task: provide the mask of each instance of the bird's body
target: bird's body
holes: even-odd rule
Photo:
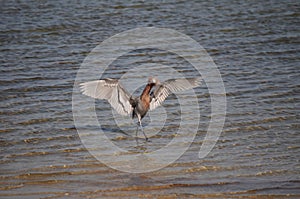
[[[122,115],[127,115],[132,113],[132,118],[138,117],[138,127],[140,127],[147,141],[148,137],[146,135],[143,130],[142,126],[141,121],[148,111],[154,109],[160,105],[166,99],[169,94],[194,88],[200,85],[201,78],[174,79],[171,79],[161,83],[155,78],[149,77],[149,80],[142,93],[139,97],[134,97],[129,94],[123,87],[120,82],[116,79],[106,79],[87,82],[80,84],[81,89],[84,94],[91,97],[101,99],[106,99],[117,112]],[[156,87],[153,91],[153,87]]]
[[[133,99],[132,98],[131,104],[133,108],[133,113],[132,117],[134,118],[135,116],[140,115],[141,119],[144,117],[150,108],[150,106],[151,98],[150,93],[151,89],[156,85],[153,83],[148,83],[144,89],[141,95],[140,96]]]

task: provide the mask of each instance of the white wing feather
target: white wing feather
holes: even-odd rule
[[[156,88],[152,94],[152,99],[150,103],[150,110],[152,110],[156,108],[161,105],[164,100],[172,93],[174,93],[191,89],[197,87],[201,84],[202,78],[185,78],[181,79],[170,79],[156,86]]]
[[[81,92],[85,95],[89,96],[93,98],[102,99],[108,100],[108,101],[111,105],[119,114],[123,115],[127,115],[131,113],[132,109],[132,107],[129,101],[130,97],[130,95],[116,79],[102,79],[104,80],[99,80],[86,82],[80,84]]]

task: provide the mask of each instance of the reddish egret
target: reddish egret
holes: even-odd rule
[[[160,105],[167,98],[169,94],[194,88],[199,86],[201,82],[201,78],[192,78],[174,79],[170,79],[164,82],[160,83],[158,79],[153,77],[149,77],[148,82],[144,89],[142,93],[139,97],[135,97],[131,96],[129,92],[125,89],[117,79],[106,79],[86,82],[80,84],[81,91],[86,95],[94,98],[107,100],[111,105],[119,114],[123,115],[127,115],[132,113],[132,118],[137,117],[138,121],[136,135],[137,138],[138,128],[140,127],[144,135],[146,140],[148,140],[148,138],[144,132],[141,121],[148,111],[154,109]],[[151,92],[151,91],[154,86],[156,88]]]

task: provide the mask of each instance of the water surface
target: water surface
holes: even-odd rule
[[[121,197],[126,198],[149,197],[166,197],[175,198],[194,197],[229,198],[254,196],[260,198],[299,197],[300,184],[299,177],[299,87],[299,12],[300,4],[295,1],[233,2],[228,1],[187,3],[182,1],[144,2],[130,1],[126,3],[89,1],[84,2],[38,1],[3,1],[0,6],[2,22],[0,24],[1,59],[0,88],[1,92],[0,131],[1,158],[0,177],[0,198],[98,198]],[[227,94],[227,117],[223,132],[217,144],[207,157],[198,160],[198,153],[207,129],[207,125],[210,118],[210,96],[205,84],[196,90],[201,114],[199,130],[193,143],[187,152],[177,161],[165,168],[154,172],[142,174],[133,174],[116,171],[99,162],[89,154],[81,142],[74,126],[71,105],[73,85],[77,71],[87,54],[102,41],[113,35],[132,28],[150,26],[175,29],[193,38],[205,48],[218,66],[223,78]],[[116,66],[136,66],[142,64],[168,64],[173,67],[179,64],[185,64],[184,60],[172,55],[156,51],[144,51],[133,52],[111,64],[114,69],[104,75],[108,77],[117,77],[123,74]],[[172,95],[165,105],[168,109],[170,116],[163,133],[153,137],[151,143],[144,146],[148,150],[154,150],[171,140],[179,118],[176,97]],[[103,128],[116,145],[131,150],[134,142],[130,136],[125,135],[110,121]],[[99,120],[104,114],[112,116],[109,104],[98,100],[96,106]],[[128,126],[128,133],[134,133],[135,128]],[[192,76],[192,72],[187,70],[185,74]]]

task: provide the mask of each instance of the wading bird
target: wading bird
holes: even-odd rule
[[[154,77],[149,77],[148,82],[144,89],[142,93],[139,97],[135,97],[131,96],[129,92],[122,86],[118,79],[110,79],[110,78],[82,83],[80,84],[81,92],[85,95],[98,99],[104,99],[108,101],[111,105],[119,114],[124,115],[128,115],[132,112],[132,118],[137,117],[138,121],[137,125],[136,136],[137,138],[138,128],[140,127],[144,135],[146,140],[148,140],[148,138],[144,132],[141,121],[148,111],[152,110],[161,105],[163,101],[167,98],[169,94],[191,89],[199,86],[201,82],[201,78],[190,78],[174,79],[170,79],[164,82],[160,83],[158,79]],[[151,93],[151,91],[154,86],[155,88]]]

